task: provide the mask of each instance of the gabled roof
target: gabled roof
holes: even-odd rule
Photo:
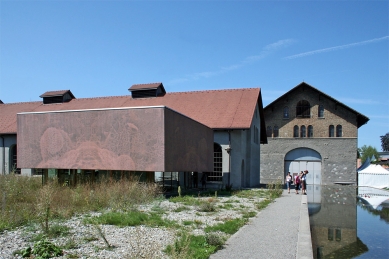
[[[75,98],[71,91],[69,90],[58,90],[56,91],[48,91],[41,95],[40,96],[41,98],[45,97],[49,97],[62,96],[68,93],[73,99]]]
[[[363,125],[367,123],[369,120],[369,118],[365,116],[353,109],[344,104],[330,96],[321,91],[314,87],[304,82],[303,82],[298,85],[266,106],[263,110],[266,110],[270,108],[276,103],[280,100],[284,99],[285,98],[293,92],[297,91],[302,88],[309,88],[317,92],[321,95],[325,97],[352,112],[357,115],[357,126],[358,128]]]
[[[137,90],[145,90],[156,89],[160,87],[162,88],[164,92],[166,92],[164,88],[162,83],[160,82],[156,83],[142,84],[135,84],[131,86],[128,90],[130,91]]]
[[[266,130],[263,111],[261,92],[260,88],[243,88],[241,89],[218,90],[202,91],[180,92],[168,93],[163,96],[156,98],[146,98],[134,99],[130,96],[117,96],[93,98],[83,98],[73,99],[68,102],[46,105],[39,102],[6,104],[0,106],[0,134],[11,133],[16,134],[17,129],[16,120],[16,114],[23,112],[38,112],[53,111],[76,110],[126,107],[155,106],[161,105],[166,106],[203,124],[215,130],[250,129],[256,106],[258,104],[260,109],[261,129],[261,143],[267,143]]]

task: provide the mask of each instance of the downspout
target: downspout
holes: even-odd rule
[[[231,132],[232,131],[228,130],[228,134],[229,144],[227,148],[226,149],[226,150],[229,155],[229,167],[228,182],[229,187],[230,185],[231,169],[231,149],[232,151],[231,144]]]
[[[0,135],[0,136],[2,140],[2,161],[3,175],[5,175],[5,142],[4,137]]]

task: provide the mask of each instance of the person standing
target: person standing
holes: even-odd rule
[[[294,182],[295,186],[296,194],[299,194],[299,189],[301,181],[300,175],[298,173],[295,177]]]
[[[306,193],[307,184],[306,183],[306,179],[308,172],[308,170],[305,170],[302,177],[302,184],[303,188],[302,191],[304,195],[308,195]]]
[[[205,188],[206,190],[207,175],[207,173],[203,172],[201,179],[202,187],[203,190]]]
[[[292,183],[292,175],[291,177],[290,172],[288,172],[285,179],[286,184],[288,192],[289,194],[290,192],[290,187]]]

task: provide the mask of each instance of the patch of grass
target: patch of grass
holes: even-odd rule
[[[259,210],[261,210],[267,207],[272,201],[273,200],[268,199],[264,199],[264,200],[260,202],[255,204],[256,208]]]
[[[201,201],[201,202],[198,207],[198,211],[203,212],[212,212],[216,211],[215,201],[213,200],[204,200],[206,201]]]
[[[147,213],[134,210],[135,211],[121,212],[111,212],[105,213],[97,217],[85,219],[85,223],[94,224],[99,224],[114,225],[122,227],[129,226],[133,226],[144,225],[152,227],[172,227],[178,225],[175,222],[163,219],[160,214],[156,213],[147,214]]]
[[[97,241],[99,239],[97,237],[90,235],[92,236],[85,236],[83,239],[84,241],[89,242],[93,241]]]
[[[246,224],[247,220],[246,218],[237,218],[235,219],[229,220],[223,223],[220,223],[213,226],[209,226],[204,229],[205,232],[207,233],[220,231],[229,234],[233,234],[239,230],[242,226]]]
[[[171,202],[178,203],[183,203],[184,205],[191,206],[195,206],[199,205],[200,202],[198,198],[191,196],[186,195],[184,196],[180,196],[172,197],[168,200]]]
[[[177,239],[173,245],[168,245],[165,251],[171,258],[176,259],[186,258],[191,259],[191,258],[202,259],[207,259],[212,254],[217,251],[220,245],[212,245],[208,243],[209,239],[205,236],[199,236],[189,235],[186,233],[182,233],[180,237]]]
[[[189,208],[185,206],[181,206],[177,208],[173,211],[176,212],[178,212],[176,213],[184,211],[189,210]]]
[[[48,237],[53,238],[63,236],[67,236],[69,233],[70,228],[67,226],[57,224],[53,224],[55,225],[50,226],[47,232],[46,233]]]
[[[231,203],[228,203],[220,205],[219,204],[218,208],[223,209],[229,210],[234,208],[234,207]]]
[[[243,218],[251,218],[256,216],[257,214],[257,212],[253,211],[247,211],[246,213],[246,211],[242,213]]]
[[[64,249],[74,249],[78,248],[78,246],[76,242],[75,243],[74,239],[70,238],[71,239],[68,239],[64,245],[61,247]]]

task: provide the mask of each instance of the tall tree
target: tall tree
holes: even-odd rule
[[[389,151],[389,131],[388,133],[384,134],[386,135],[380,136],[381,140],[381,146],[383,151]]]
[[[379,157],[378,151],[374,147],[365,145],[360,148],[358,148],[358,151],[361,155],[361,160],[363,164],[365,162],[367,158],[371,158],[374,155],[377,160]]]

